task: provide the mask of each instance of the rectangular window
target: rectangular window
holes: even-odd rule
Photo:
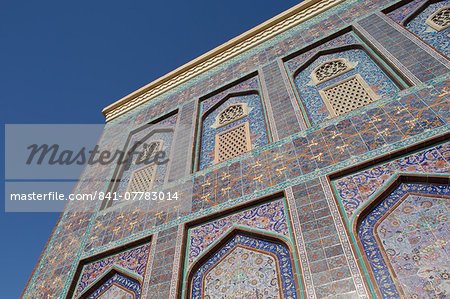
[[[215,142],[215,164],[235,157],[247,152],[251,150],[251,144],[249,128],[249,123],[247,122],[242,123],[242,124],[220,133],[216,135]]]
[[[359,74],[334,84],[324,89],[319,91],[329,111],[332,116],[339,116],[346,113],[367,105],[368,104],[377,100],[377,96]]]

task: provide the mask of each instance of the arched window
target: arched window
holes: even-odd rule
[[[434,13],[426,20],[426,24],[438,31],[441,31],[446,29],[450,27],[450,6],[446,6],[439,9]]]
[[[157,165],[151,161],[154,156],[163,148],[163,140],[157,140],[149,143],[145,143],[142,145],[142,149],[139,153],[137,158],[134,164],[141,164],[141,167],[135,170],[131,173],[130,180],[126,192],[130,193],[137,192],[148,192],[152,190],[154,184],[157,167]],[[147,166],[146,164],[147,162],[152,162]]]
[[[201,124],[199,127],[200,138],[198,140],[198,158],[195,162],[198,171],[221,162],[228,160],[248,152],[269,142],[268,127],[264,107],[258,90],[244,90],[246,91],[230,92],[225,91],[209,98],[204,99],[200,104],[201,112]],[[255,79],[252,84],[259,82]]]

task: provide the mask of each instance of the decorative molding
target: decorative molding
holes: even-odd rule
[[[180,266],[181,252],[183,240],[184,225],[179,223],[178,227],[177,232],[176,244],[173,263],[172,274],[170,289],[169,299],[175,299],[177,294],[177,286],[179,279],[179,272]],[[146,297],[141,297],[144,298]]]
[[[196,59],[182,66],[119,100],[103,109],[104,114],[107,122],[118,117],[165,92],[183,83],[249,49],[283,32],[344,1],[345,0],[309,0],[301,3],[256,27],[246,32],[224,44],[210,51]]]
[[[349,267],[359,298],[369,298],[369,294],[364,283],[363,272],[362,274],[358,266],[358,262],[357,258],[351,248],[351,241],[347,236],[345,226],[342,217],[340,216],[338,208],[334,199],[331,187],[328,180],[325,176],[321,176],[319,179],[327,201],[328,205],[330,209],[331,213],[343,250],[345,256],[347,260],[347,264]]]
[[[156,250],[158,236],[158,232],[155,232],[153,235],[150,247],[150,251],[147,263],[146,270],[146,275],[145,275],[141,290],[142,290],[141,298],[147,298],[147,294],[149,290],[151,276],[153,263]]]

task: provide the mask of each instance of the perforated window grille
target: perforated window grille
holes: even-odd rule
[[[340,58],[338,59],[331,60],[323,63],[316,68],[314,70],[311,75],[314,84],[319,84],[329,80],[349,71],[354,68],[354,65],[344,58]]]
[[[142,146],[142,150],[139,152],[137,160],[141,161],[150,160],[152,156],[153,156],[159,151],[162,149],[162,144],[164,143],[160,140],[156,140],[158,141],[153,141],[149,143],[144,143]]]
[[[223,132],[216,135],[215,144],[215,164],[235,157],[247,152],[251,150],[251,145],[249,128],[249,124],[250,123],[246,122],[242,124]]]
[[[212,127],[215,128],[219,128],[233,122],[238,120],[248,115],[249,111],[248,107],[246,103],[236,103],[238,104],[233,104],[224,109],[224,110],[217,115],[216,120]]]
[[[338,116],[362,107],[378,99],[377,96],[371,89],[360,75],[355,75],[319,91],[326,105],[332,116]]]
[[[157,164],[150,164],[134,171],[133,171],[131,175],[129,184],[126,192],[149,192],[153,188],[154,180],[156,172]]]
[[[441,31],[450,27],[450,6],[446,6],[438,10],[434,13],[427,19],[426,24],[438,31]]]
[[[233,105],[228,107],[220,114],[219,119],[219,124],[223,124],[231,121],[243,115],[244,113],[242,105]]]
[[[133,163],[139,163],[142,167],[135,170],[131,173],[130,180],[126,192],[149,192],[153,187],[154,180],[156,173],[157,165],[153,163],[148,165],[145,164],[146,161],[151,161],[152,157],[163,148],[163,140],[156,140],[148,143],[144,143],[141,150],[138,155],[137,160]]]

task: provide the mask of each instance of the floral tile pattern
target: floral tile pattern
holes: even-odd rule
[[[23,294],[24,298],[65,297],[80,260],[125,245],[152,234],[160,234],[157,248],[153,247],[155,259],[148,262],[153,266],[149,280],[149,294],[155,298],[168,298],[177,292],[176,275],[177,267],[183,234],[172,228],[224,209],[269,195],[306,182],[311,182],[328,174],[418,143],[449,131],[450,115],[450,81],[447,74],[391,95],[389,82],[378,87],[376,82],[370,84],[375,89],[384,90],[383,99],[340,117],[328,119],[316,102],[316,125],[271,143],[267,142],[248,153],[217,165],[213,165],[164,185],[158,185],[154,191],[178,193],[178,200],[159,202],[135,201],[100,211],[98,202],[69,202]],[[259,87],[272,82],[269,77],[260,82],[261,76],[254,76],[232,86],[235,81],[259,71],[268,64],[278,64],[277,60],[283,59],[287,73],[291,74],[320,50],[345,45],[357,45],[361,41],[350,33],[331,39],[328,44],[310,50],[312,44],[398,2],[387,0],[347,0],[267,40],[262,40],[252,48],[148,101],[107,124],[99,144],[101,150],[123,149],[130,132],[188,103],[193,107],[194,100],[201,99],[206,111],[230,92],[255,90],[259,92],[260,102],[267,96]],[[295,212],[302,216],[301,232],[292,233],[297,241],[303,232],[309,248],[302,253],[305,259],[311,258],[310,267],[313,275],[301,277],[306,288],[314,297],[341,296],[366,296],[363,283],[357,274],[359,261],[346,252],[345,233],[341,234],[339,216],[330,216],[324,202],[314,194],[307,198],[300,196],[305,188],[314,190],[314,185],[298,188],[299,202],[293,204]],[[343,218],[350,217],[376,194],[376,188],[383,186],[397,173],[434,174],[445,175],[449,172],[450,154],[450,143],[432,144],[427,148],[388,163],[341,179],[335,193],[344,205]],[[113,165],[87,165],[74,193],[106,192],[115,170]],[[268,223],[263,225],[269,232],[287,236],[282,225],[277,228]],[[307,217],[310,210],[327,226],[326,230]],[[420,29],[417,34],[424,40],[435,33],[422,31],[420,24],[410,30]],[[443,275],[440,282],[436,278],[428,285],[435,291],[442,288]],[[172,127],[176,122],[174,117],[167,120],[165,126]],[[285,121],[283,131],[290,132],[290,122]],[[325,237],[314,240],[314,233],[319,231]],[[282,209],[276,215],[287,217],[288,211]],[[413,12],[418,2],[413,1],[409,10]],[[290,55],[308,47],[302,55]],[[273,115],[268,108],[265,115],[269,120]],[[271,213],[254,219],[272,218]],[[254,128],[260,135],[269,133],[260,132],[259,125]],[[208,96],[216,90],[225,90],[218,94]],[[283,278],[279,286],[285,291]],[[292,83],[283,81],[285,87]]]
[[[208,293],[214,291],[215,296],[222,293],[224,299],[230,296],[236,296],[235,289],[238,294],[242,294],[240,298],[280,298],[282,293],[284,298],[297,298],[296,289],[290,255],[288,249],[281,245],[241,235],[237,235],[225,245],[198,269],[193,278],[191,294],[192,298],[201,298]],[[223,269],[224,263],[228,263],[227,268],[233,272],[230,280],[226,280],[218,281],[218,276],[225,275],[228,271],[224,273]],[[253,277],[256,271],[251,269],[257,268],[257,277]],[[277,292],[280,286],[281,280],[281,294]],[[240,249],[242,245],[245,246],[246,250]],[[255,289],[259,284],[262,288]],[[244,259],[244,255],[248,255],[247,259]],[[246,268],[242,268],[245,264]],[[212,287],[216,289],[211,290]]]
[[[150,244],[146,244],[111,256],[85,265],[83,268],[78,285],[75,292],[76,297],[89,287],[92,283],[105,274],[114,266],[119,266],[142,277],[144,276],[148,257],[150,249]]]
[[[450,171],[450,165],[447,151],[450,146],[450,142],[446,142],[438,147],[416,153],[369,169],[364,171],[341,178],[333,182],[346,214],[349,218],[376,194],[382,186],[398,173],[412,173],[435,174],[448,174]],[[443,149],[443,155],[441,152]]]
[[[400,297],[400,293],[408,298],[444,298],[450,294],[450,286],[448,282],[450,267],[448,252],[449,248],[448,233],[450,226],[450,209],[449,202],[450,190],[449,186],[403,183],[385,199],[362,220],[358,233],[379,288],[384,298]],[[394,274],[396,278],[392,277],[389,267]],[[395,284],[396,279],[400,282]]]
[[[283,201],[282,199],[267,203],[245,211],[227,216],[191,229],[190,232],[188,260],[189,266],[203,253],[207,250],[209,246],[219,239],[230,229],[235,225],[276,233],[288,237],[289,235],[289,231]]]
[[[238,246],[236,246],[233,250],[208,272],[204,279],[204,296],[207,298],[213,298],[217,296],[224,298],[234,296],[245,298],[262,295],[269,298],[276,298],[280,296],[281,287],[279,284],[279,275],[277,267],[277,259],[271,255]]]
[[[119,274],[116,274],[106,282],[87,298],[89,299],[139,299],[141,292],[141,287],[139,283],[125,277]]]

